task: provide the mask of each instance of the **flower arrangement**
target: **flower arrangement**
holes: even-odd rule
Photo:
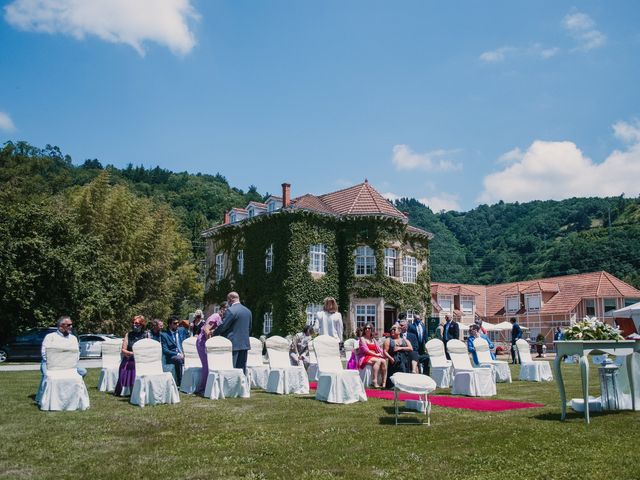
[[[605,323],[600,321],[595,318],[586,317],[581,321],[576,323],[570,327],[564,330],[564,340],[621,340],[625,339],[620,335],[620,330]]]

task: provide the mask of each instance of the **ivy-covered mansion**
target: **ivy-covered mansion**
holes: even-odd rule
[[[224,222],[205,231],[207,272],[205,290],[205,301],[211,312],[230,290],[237,290],[243,303],[253,311],[253,335],[270,334],[284,335],[298,331],[321,309],[323,299],[328,296],[336,297],[345,323],[345,332],[352,332],[358,324],[375,323],[377,329],[387,331],[400,312],[429,314],[430,302],[429,245],[430,233],[408,225],[407,217],[382,196],[366,181],[360,185],[318,196],[308,194],[291,199],[289,183],[282,184],[282,197],[270,196],[265,203],[252,202],[244,209],[235,208],[225,214]]]

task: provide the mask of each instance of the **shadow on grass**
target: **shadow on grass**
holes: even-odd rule
[[[561,413],[545,413],[536,415],[529,417],[536,420],[561,422]],[[605,412],[590,412],[590,419],[608,416],[611,415],[615,415],[623,413],[622,411],[609,411]],[[565,421],[577,419],[584,422],[584,414],[580,412],[570,412],[568,411],[565,418]]]

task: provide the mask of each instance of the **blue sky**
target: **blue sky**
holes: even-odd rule
[[[419,198],[434,209],[469,210],[480,203],[623,194],[631,198],[640,194],[640,8],[638,1],[400,1],[319,1],[91,0],[13,0],[4,2],[0,24],[0,142],[23,139],[37,146],[56,144],[78,164],[91,157],[120,167],[130,163],[192,172],[223,173],[234,187],[256,185],[261,192],[278,193],[283,180],[292,183],[292,195],[327,193],[368,179],[382,194]]]

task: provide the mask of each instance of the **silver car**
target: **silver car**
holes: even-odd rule
[[[78,336],[80,352],[80,358],[100,358],[102,351],[102,342],[107,341],[120,340],[120,338],[112,334],[83,334]]]

